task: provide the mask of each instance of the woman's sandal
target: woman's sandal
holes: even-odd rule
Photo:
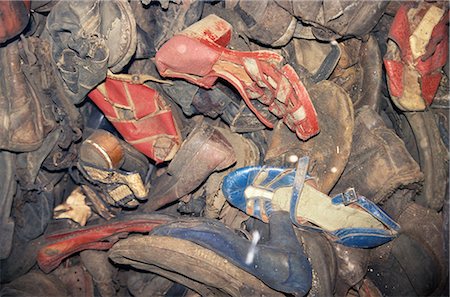
[[[305,182],[308,178],[306,171],[308,158],[300,158],[297,170],[269,167],[246,167],[238,169],[225,177],[223,185],[223,191],[228,201],[233,205],[248,214],[266,222],[274,210],[282,210],[290,212],[292,222],[298,227],[326,233],[334,241],[347,246],[361,248],[369,248],[381,245],[395,238],[401,226],[394,221],[381,209],[374,203],[362,196],[358,196],[353,188],[349,189],[343,193],[331,198]]]

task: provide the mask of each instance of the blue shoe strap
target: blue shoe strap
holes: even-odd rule
[[[306,156],[299,159],[297,165],[295,176],[293,184],[293,189],[290,204],[290,218],[294,225],[299,226],[301,225],[297,221],[296,212],[301,193],[302,192],[307,173],[309,162],[309,157]]]
[[[365,210],[370,214],[377,219],[387,227],[394,231],[400,231],[400,226],[387,214],[378,206],[374,203],[366,198],[362,196],[357,196],[355,191],[352,187],[343,193],[339,194],[332,198],[332,203],[336,205],[342,204],[347,205],[354,203],[356,204]]]

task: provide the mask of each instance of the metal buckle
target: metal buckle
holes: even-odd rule
[[[342,200],[343,204],[347,206],[348,205],[353,203],[357,201],[358,199],[356,192],[354,188],[349,188],[344,192],[342,196]]]

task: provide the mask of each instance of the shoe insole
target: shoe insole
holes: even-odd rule
[[[344,228],[368,228],[385,229],[384,225],[365,210],[343,205],[344,204],[337,205],[333,204],[330,197],[305,183],[303,190],[300,196],[296,215],[302,219],[312,223],[328,231],[333,231]],[[272,198],[272,204],[278,204],[281,209],[289,211],[290,204],[292,193],[292,187],[283,187],[276,190]]]

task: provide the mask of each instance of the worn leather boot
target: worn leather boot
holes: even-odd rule
[[[0,47],[0,65],[2,72],[0,79],[0,117],[1,121],[0,130],[0,149],[4,149],[12,151],[21,152],[33,151],[40,147],[43,141],[45,134],[43,122],[43,116],[39,99],[28,83],[22,69],[19,51],[18,42],[13,42],[4,47]]]
[[[336,194],[350,187],[356,187],[359,193],[367,197],[375,203],[383,203],[399,188],[408,188],[417,191],[420,187],[423,176],[418,165],[408,152],[402,140],[397,136],[393,130],[387,128],[379,115],[369,107],[364,107],[357,111],[352,147],[349,160],[341,177],[331,192]]]
[[[380,110],[381,93],[383,81],[382,58],[379,46],[374,36],[370,34],[366,41],[361,41],[354,38],[338,43],[341,50],[341,55],[336,67],[330,77],[331,80],[346,90],[352,100],[355,110],[367,104],[376,111]]]
[[[206,124],[202,124],[194,129],[188,137],[183,143],[179,151],[169,165],[167,173],[155,179],[149,192],[148,201],[144,208],[146,212],[153,211],[180,198],[194,190],[204,182],[209,175],[215,171],[219,171],[227,168],[236,162],[235,154],[231,145],[222,134],[216,129]]]
[[[287,212],[274,212],[270,220],[270,239],[264,243],[257,244],[239,236],[233,230],[214,220],[200,219],[180,219],[154,230],[150,236],[139,238],[131,238],[116,245],[110,253],[110,258],[121,264],[130,264],[135,267],[147,270],[154,265],[164,268],[169,267],[181,274],[186,271],[177,265],[175,270],[172,257],[161,257],[161,253],[149,252],[149,248],[155,247],[152,243],[155,236],[160,240],[159,250],[166,253],[172,241],[178,242],[184,246],[184,254],[194,243],[200,252],[192,252],[188,254],[191,261],[197,258],[197,263],[187,266],[191,271],[190,277],[208,284],[212,278],[217,278],[216,288],[224,290],[232,295],[248,295],[244,290],[246,285],[253,288],[254,284],[248,276],[241,274],[240,282],[236,283],[236,278],[228,274],[230,270],[229,264],[241,269],[254,276],[272,289],[298,296],[304,296],[311,287],[311,266],[303,249],[303,245],[297,238]],[[211,254],[217,257],[215,268],[210,268],[211,272],[217,269],[223,271],[217,276],[215,272],[205,274],[204,269],[209,266]],[[224,288],[222,278],[228,279],[231,284]],[[259,290],[250,295],[259,294],[263,287],[259,286]],[[151,254],[157,255],[160,260],[155,262],[155,257]],[[147,252],[136,252],[136,249]],[[179,260],[183,265],[187,262]],[[173,255],[177,256],[174,250]]]
[[[119,241],[109,252],[109,257],[114,263],[129,265],[140,270],[147,271],[160,275],[175,282],[180,283],[203,296],[219,295],[244,296],[271,296],[280,297],[284,295],[264,284],[261,280],[239,267],[217,252],[208,248],[203,247],[191,241],[168,236],[153,235],[140,237],[136,236]]]

